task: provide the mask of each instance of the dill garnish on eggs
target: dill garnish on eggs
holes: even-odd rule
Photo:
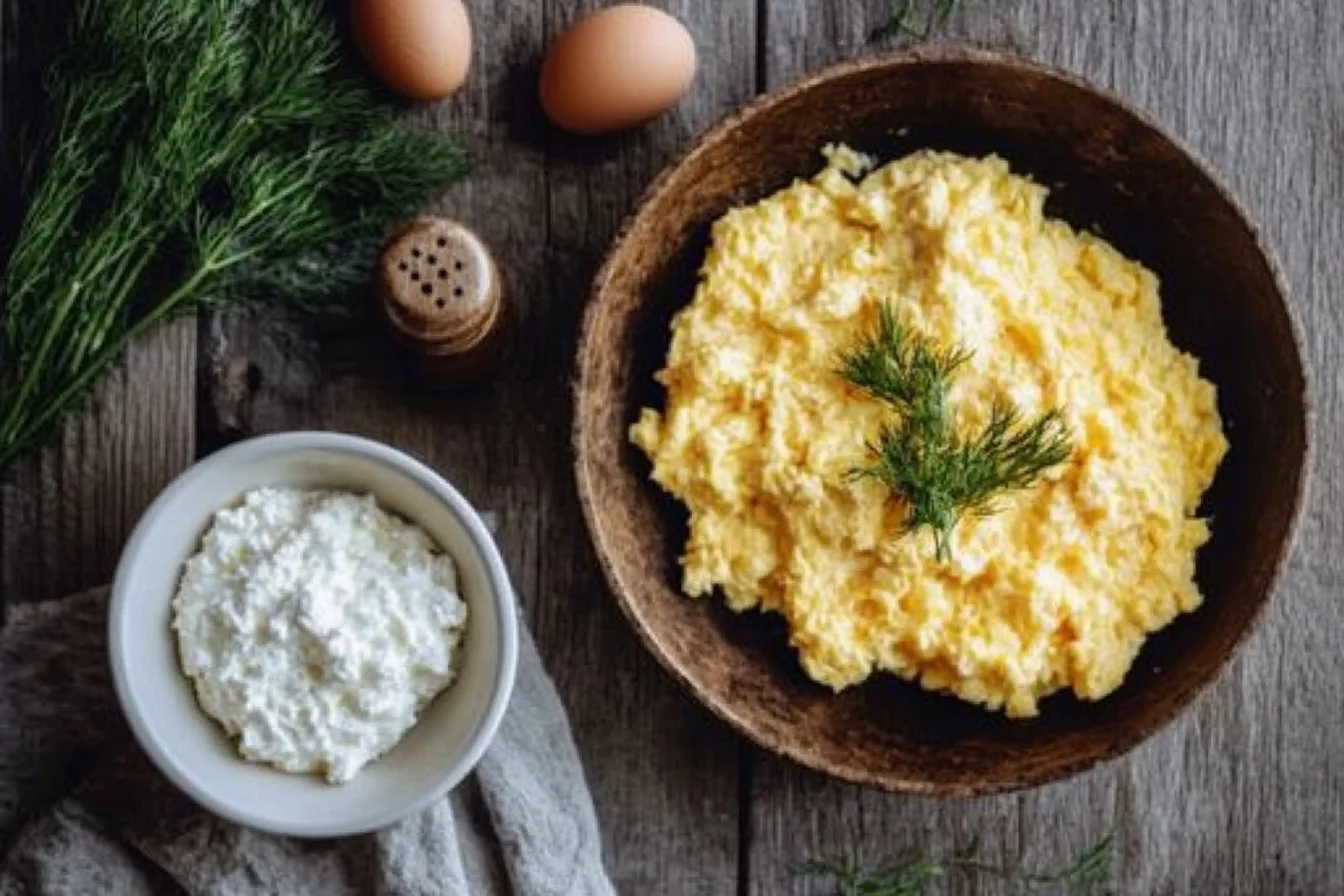
[[[871,450],[875,460],[852,471],[851,477],[876,479],[909,504],[906,531],[928,528],[933,532],[938,560],[951,559],[950,537],[963,514],[989,515],[995,511],[994,499],[1005,492],[1029,488],[1043,472],[1068,460],[1074,450],[1060,410],[1056,407],[1024,423],[1019,409],[1004,401],[996,402],[984,427],[971,435],[957,431],[950,417],[947,400],[953,374],[971,357],[963,348],[940,349],[903,326],[890,305],[882,305],[878,326],[839,358],[839,373],[856,387],[891,407],[901,416],[898,422],[885,424]]]

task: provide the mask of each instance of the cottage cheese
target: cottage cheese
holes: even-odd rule
[[[455,652],[466,625],[467,608],[456,592],[455,566],[424,531],[380,509],[371,496],[265,487],[245,494],[239,505],[217,512],[198,552],[188,560],[173,606],[181,666],[194,685],[201,708],[235,738],[242,756],[292,772],[316,772],[334,784],[349,780],[367,763],[393,747],[413,725],[420,710],[455,678]]]

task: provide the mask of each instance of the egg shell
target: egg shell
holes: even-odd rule
[[[557,39],[546,56],[540,78],[540,102],[548,117],[559,127],[578,133],[593,134],[622,130],[645,122],[674,105],[688,90],[696,69],[696,52],[690,33],[676,18],[656,8],[635,4],[622,4],[603,9],[579,21]]]
[[[472,46],[470,21],[462,0],[351,0],[351,26],[353,39],[375,74],[390,88],[413,99],[436,100],[452,94],[464,83],[470,65]]]

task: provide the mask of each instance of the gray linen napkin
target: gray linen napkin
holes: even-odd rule
[[[564,711],[527,630],[522,631],[517,685],[499,733],[473,776],[438,804],[383,831],[360,837],[315,842],[277,837],[227,823],[199,808],[162,778],[135,745],[121,717],[107,669],[105,642],[105,588],[53,602],[12,607],[0,640],[0,894],[124,896],[183,892],[213,896],[387,894],[391,896],[494,896],[615,896],[603,867],[595,813]]]

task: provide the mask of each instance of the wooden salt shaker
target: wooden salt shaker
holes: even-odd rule
[[[464,226],[444,219],[425,217],[412,220],[386,242],[379,262],[377,293],[380,306],[396,337],[415,352],[416,366],[430,384],[447,387],[463,385],[488,373],[500,356],[506,340],[509,312],[504,286],[497,266],[480,238]]]

